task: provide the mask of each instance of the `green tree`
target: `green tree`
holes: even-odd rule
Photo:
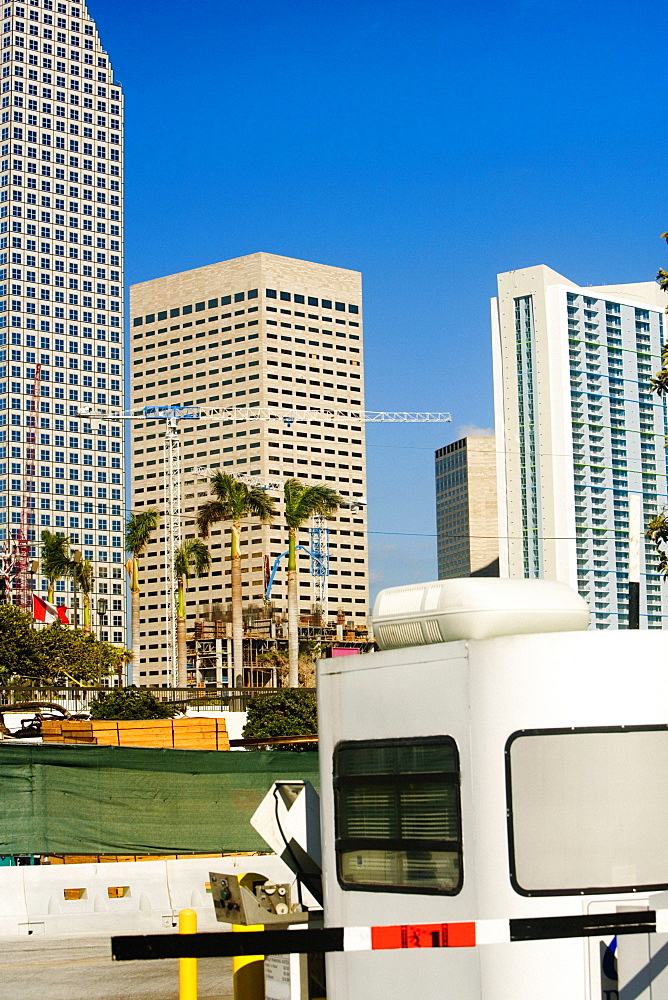
[[[70,577],[72,564],[69,552],[70,538],[62,534],[55,534],[45,529],[41,534],[41,570],[48,583],[48,589],[47,600],[53,604],[55,585],[57,580]]]
[[[317,735],[317,706],[315,692],[302,689],[288,689],[271,695],[255,697],[249,700],[247,711],[247,721],[243,730],[243,738],[274,738],[311,735]],[[316,745],[310,743],[293,745],[272,746],[271,749],[298,751],[318,749]],[[255,749],[265,749],[261,745]]]
[[[261,489],[250,485],[226,473],[216,472],[209,482],[215,498],[206,502],[200,506],[197,519],[198,528],[202,536],[206,539],[212,524],[219,522],[230,522],[230,540],[231,592],[233,646],[233,666],[235,677],[243,674],[243,622],[241,576],[241,552],[240,545],[241,521],[249,517],[255,517],[264,522],[271,521],[276,512],[275,499]]]
[[[211,558],[208,548],[201,540],[192,538],[184,540],[176,551],[174,565],[177,581],[177,597],[176,601],[177,617],[177,640],[178,686],[185,687],[187,683],[185,594],[187,581],[194,576],[202,576],[208,573],[211,563]]]
[[[126,652],[123,648],[99,640],[94,636],[79,629],[72,629],[57,622],[47,627],[35,631],[39,653],[39,661],[36,678],[42,683],[50,683],[56,686],[72,683],[88,686],[97,686],[106,678],[117,673],[122,666]]]
[[[71,577],[75,586],[74,594],[76,599],[78,591],[82,593],[83,616],[83,632],[89,634],[91,629],[90,622],[90,596],[93,588],[94,578],[94,573],[92,563],[87,559],[78,560],[74,559],[70,562],[71,568]]]
[[[25,677],[31,677],[38,673],[42,663],[38,639],[38,632],[32,628],[32,616],[10,604],[1,604],[0,609],[0,680],[6,684],[13,679],[20,680]]]
[[[117,671],[125,653],[123,649],[101,641],[79,629],[72,629],[57,622],[49,626],[35,629],[30,615],[11,605],[0,605],[0,682],[5,683],[23,683],[63,685],[72,683],[91,686],[99,685],[102,680]]]
[[[139,581],[139,561],[159,523],[159,514],[156,509],[152,508],[143,512],[133,513],[128,517],[125,528],[125,546],[130,558],[125,565],[130,577],[131,603],[131,647],[133,659],[133,669],[138,671],[140,666],[140,638],[139,634],[140,620],[140,607],[141,597]]]
[[[296,540],[298,531],[313,515],[332,516],[342,503],[342,499],[334,490],[322,485],[305,486],[296,479],[291,478],[284,483],[285,518],[289,535],[288,576],[288,621],[289,687],[297,687],[299,682],[298,673],[299,650],[298,627],[299,610],[298,603]]]
[[[149,690],[141,689],[132,685],[127,687],[112,689],[91,702],[90,706],[91,718],[101,720],[139,720],[166,719],[174,717],[178,713],[179,709],[173,705],[159,701]]]

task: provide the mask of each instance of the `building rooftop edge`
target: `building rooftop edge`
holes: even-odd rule
[[[283,255],[274,254],[264,251],[258,251],[253,253],[210,263],[196,267],[174,272],[131,284],[130,289],[140,288],[161,281],[165,281],[177,276],[194,274],[198,272],[203,272],[210,268],[214,268],[233,263],[256,260],[261,264],[264,260],[300,264],[305,264],[312,267],[341,272],[361,276],[361,271],[353,269],[341,267],[337,265],[311,261],[300,258],[295,258]]]

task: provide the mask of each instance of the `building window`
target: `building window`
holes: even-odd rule
[[[668,888],[668,867],[665,861],[665,830],[668,819],[668,805],[664,792],[668,778],[668,726],[630,728],[549,730],[515,733],[506,745],[507,789],[511,881],[516,891],[527,896],[623,892]]]
[[[343,888],[400,892],[457,894],[461,889],[463,880],[459,761],[456,743],[449,737],[425,738],[340,743],[334,751],[334,781],[336,804],[336,848],[338,876]]]

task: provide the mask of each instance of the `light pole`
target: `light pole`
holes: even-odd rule
[[[96,608],[98,616],[98,627],[101,628],[105,623],[104,619],[106,615],[108,607],[108,603],[107,599],[103,597],[99,597],[97,600],[97,604]]]
[[[31,612],[34,615],[34,600],[32,600],[34,593],[35,586],[34,583],[34,575],[38,572],[39,566],[39,560],[33,559],[30,564],[29,570],[30,574],[30,595],[32,603]]]
[[[73,586],[73,592],[74,628],[78,629],[79,625],[78,612],[77,581],[77,571],[76,567],[82,562],[82,552],[79,550],[75,550],[72,559],[72,563],[74,564],[72,576]]]

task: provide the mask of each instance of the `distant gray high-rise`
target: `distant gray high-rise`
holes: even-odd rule
[[[69,534],[73,548],[94,564],[94,603],[101,594],[108,604],[95,605],[92,628],[102,639],[125,644],[123,518],[124,483],[122,427],[104,419],[105,410],[123,408],[123,234],[122,203],[123,95],[86,4],[28,0],[4,6],[0,153],[0,540],[5,542],[24,528],[34,557],[38,556],[41,530]],[[57,601],[72,606],[73,596],[62,580],[57,584]],[[93,421],[79,414],[80,406],[101,407],[102,415]],[[37,572],[35,588],[45,593],[47,583]]]
[[[501,274],[498,278],[499,293],[492,310],[497,445],[503,457],[499,467],[499,520],[501,576],[558,579],[574,587],[590,602],[593,622],[599,628],[628,626],[629,494],[642,497],[645,525],[666,503],[666,403],[651,392],[650,377],[660,366],[666,298],[655,282],[582,288],[546,266],[537,266]],[[668,594],[658,575],[655,548],[648,541],[641,548],[641,627],[660,628],[668,613]]]

